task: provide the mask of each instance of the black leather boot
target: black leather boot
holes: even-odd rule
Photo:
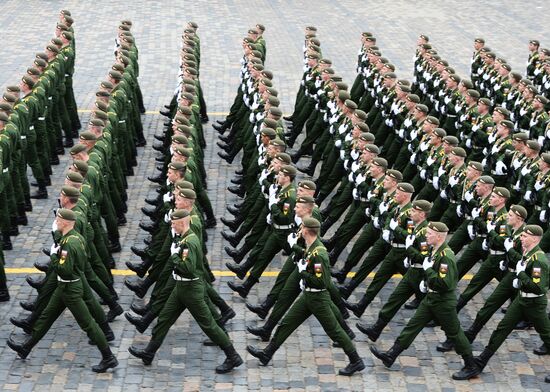
[[[107,321],[110,322],[114,321],[115,318],[120,315],[124,313],[123,309],[117,301],[113,298],[106,304],[109,306],[109,310],[106,316]]]
[[[154,283],[153,279],[152,279],[148,276],[141,280],[130,281],[127,277],[124,282],[126,287],[127,287],[135,293],[139,298],[143,298],[146,294],[151,285],[155,284]]]
[[[468,330],[464,331],[465,335],[471,344],[474,341],[477,335],[481,330],[483,327],[483,325],[475,320],[474,321],[474,322],[470,327]]]
[[[225,263],[226,267],[232,272],[236,274],[236,275],[240,280],[244,279],[248,270],[247,266],[245,264],[241,265],[231,263],[227,262],[229,263]]]
[[[334,220],[330,218],[326,217],[328,218],[324,219],[321,225],[320,232],[321,236],[324,236],[326,233],[334,223]]]
[[[4,281],[0,283],[0,302],[8,302],[10,299],[10,297],[8,289],[5,281]]]
[[[35,313],[30,313],[32,314],[25,318],[20,318],[12,317],[10,318],[10,322],[14,325],[22,329],[25,333],[30,335],[32,332],[33,327],[34,323],[38,317]]]
[[[354,352],[346,353],[349,359],[349,363],[344,369],[340,369],[339,371],[339,375],[347,376],[351,376],[356,372],[363,370],[366,367],[363,361],[359,356],[356,350],[352,351]]]
[[[374,345],[370,346],[370,351],[379,359],[380,359],[387,368],[391,367],[399,355],[403,350],[397,341],[396,341],[392,347],[386,352],[380,352]]]
[[[354,314],[356,317],[360,318],[370,303],[367,298],[365,294],[360,300],[357,304],[352,304],[345,300],[343,301],[347,309],[351,310]]]
[[[38,189],[35,193],[30,196],[31,199],[47,199],[48,195],[45,181],[43,179],[37,181],[38,185]]]
[[[221,234],[224,239],[227,240],[232,247],[237,247],[237,246],[242,238],[236,234],[232,234],[228,231],[222,230]],[[221,218],[222,221],[225,218]],[[225,221],[229,223],[231,221]],[[236,229],[238,226],[234,228]]]
[[[250,249],[250,248],[246,243],[239,249],[234,250],[230,248],[226,247],[224,247],[224,249],[229,256],[238,264],[242,261]]]
[[[407,302],[404,306],[404,308],[410,310],[417,309],[420,304],[421,300],[420,298],[415,297],[415,299],[414,299],[408,303]]]
[[[147,271],[149,267],[148,263],[145,262],[139,263],[125,262],[126,266],[131,270],[135,272],[140,278],[143,278],[147,272]]]
[[[38,278],[36,279],[32,278],[30,275],[26,277],[26,280],[29,285],[35,289],[38,290],[44,286],[46,279],[47,278],[41,278],[43,279]]]
[[[375,323],[374,325],[370,326],[364,323],[357,323],[356,325],[358,329],[358,330],[367,335],[367,336],[371,341],[376,342],[378,338],[387,324],[387,323],[382,320],[379,318]]]
[[[150,310],[150,303],[145,304],[145,303],[140,304],[136,302],[133,302],[130,307],[131,310],[135,313],[141,316],[143,316],[146,312]]]
[[[219,321],[219,323],[221,326],[225,326],[225,325],[228,321],[236,316],[236,314],[234,310],[228,306],[227,307],[227,308],[222,311],[221,312],[221,317]]]
[[[141,333],[145,332],[149,326],[156,317],[154,313],[149,310],[143,316],[139,317],[134,316],[128,312],[125,313],[125,317],[129,322],[135,326],[137,330]]]
[[[250,276],[241,284],[236,284],[232,282],[228,282],[228,285],[232,290],[237,292],[242,298],[246,298],[250,290],[258,281],[255,277]]]
[[[252,312],[258,315],[261,319],[265,319],[267,316],[271,308],[274,304],[276,300],[272,297],[268,295],[264,301],[260,304],[256,305],[252,305],[252,304],[248,302],[246,303],[246,307]]]
[[[36,306],[36,302],[34,301],[20,301],[20,306],[25,310],[30,312],[34,311]]]
[[[436,347],[436,350],[440,352],[448,352],[453,350],[454,348],[454,342],[448,338],[447,337],[446,341],[440,344]]]
[[[16,351],[20,358],[25,359],[28,355],[35,344],[34,340],[32,338],[28,338],[23,342],[19,343],[15,341],[10,337],[7,342],[8,348],[9,346],[12,350]]]
[[[9,233],[2,233],[2,249],[5,250],[12,250],[13,248],[13,247]]]
[[[534,354],[542,356],[544,355],[548,355],[549,353],[548,349],[544,343],[539,347],[534,349],[533,352]]]
[[[304,167],[297,167],[297,170],[310,176],[311,177],[314,175],[316,166],[317,166],[317,162],[315,162],[312,160],[309,165],[310,166]]]
[[[262,341],[268,342],[270,338],[273,330],[276,327],[277,323],[270,319],[268,319],[264,325],[260,327],[247,327],[247,331],[256,336],[260,337]]]
[[[270,342],[267,347],[263,350],[257,349],[256,347],[249,345],[247,346],[247,350],[250,354],[259,359],[262,365],[265,366],[269,363],[277,349],[277,347],[273,344],[275,343]]]
[[[485,367],[490,359],[494,354],[494,352],[493,351],[486,347],[480,355],[474,358],[474,360],[480,371],[481,373]]]
[[[240,355],[236,351],[233,345],[227,347],[222,349],[226,355],[225,361],[220,365],[216,367],[215,371],[219,374],[223,374],[227,373],[231,371],[236,367],[242,365],[243,361]]]
[[[131,345],[128,350],[133,356],[140,358],[145,365],[149,365],[151,364],[156,352],[161,344],[160,342],[150,341],[145,349],[139,349]]]
[[[464,367],[460,371],[453,374],[452,377],[455,380],[468,380],[477,376],[481,373],[481,369],[477,365],[475,359],[471,354],[469,355],[463,355]]]
[[[243,220],[241,219],[228,220],[223,217],[219,219],[222,223],[223,224],[229,228],[232,232],[236,232],[238,229]],[[225,235],[224,238],[226,238]],[[225,233],[228,234],[230,233]]]

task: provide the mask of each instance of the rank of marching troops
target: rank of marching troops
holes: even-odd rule
[[[110,270],[116,267],[112,254],[121,250],[118,227],[125,224],[127,176],[133,174],[133,166],[137,165],[137,146],[145,145],[139,113],[145,111],[138,82],[138,51],[131,30],[132,22],[124,19],[118,27],[115,61],[96,91],[96,99],[88,122],[78,136],[78,142],[70,148],[70,166],[65,175],[63,186],[57,195],[59,207],[56,211],[51,226],[52,244],[41,251],[50,257],[47,262],[35,262],[35,267],[45,273],[45,277],[37,279],[29,276],[26,281],[37,290],[37,296],[30,300],[21,302],[21,306],[31,313],[20,317],[13,317],[9,320],[27,334],[24,341],[11,336],[7,343],[22,358],[26,358],[32,349],[48,331],[57,318],[68,308],[75,318],[78,324],[88,335],[90,344],[97,346],[102,356],[100,363],[91,369],[96,372],[104,372],[119,365],[108,344],[116,338],[108,323],[124,312],[118,302],[118,296],[113,287],[113,278]],[[107,314],[100,304],[108,305]],[[68,11],[61,11],[65,16]]]
[[[235,349],[225,328],[226,323],[236,315],[212,286],[214,278],[208,263],[206,245],[208,234],[206,230],[216,226],[216,219],[206,189],[206,173],[204,165],[204,150],[206,146],[202,124],[207,122],[206,108],[200,84],[200,40],[197,33],[198,25],[194,22],[188,22],[183,29],[177,83],[172,100],[160,114],[169,118],[162,134],[154,136],[159,142],[152,147],[161,154],[156,158],[158,173],[148,179],[159,186],[156,190],[158,196],[145,200],[151,206],[142,208],[142,212],[151,219],[149,223],[139,223],[141,228],[152,235],[145,240],[146,248],[132,247],[132,251],[141,258],[141,262],[126,262],[127,267],[135,272],[139,278],[127,278],[124,284],[140,298],[144,298],[151,289],[148,301],[134,301],[125,317],[142,334],[158,318],[152,330],[151,339],[145,348],[131,346],[128,351],[147,365],[151,364],[167,333],[183,311],[187,309],[208,338],[203,344],[219,346],[226,355],[226,360],[216,368],[216,373],[228,373],[244,362]]]
[[[245,298],[269,262],[281,250],[290,255],[267,298],[258,305],[247,303],[247,307],[267,321],[263,326],[246,328],[266,342],[281,319],[279,330],[265,349],[247,348],[266,365],[289,332],[311,314],[299,301],[283,316],[301,290],[308,294],[307,279],[298,287],[299,278],[291,279],[292,273],[300,274],[304,253],[294,254],[296,234],[291,232],[302,227],[302,203],[311,206],[311,214],[320,222],[319,231],[322,236],[344,215],[343,221],[332,236],[322,241],[334,276],[341,285],[335,293],[329,280],[324,288],[332,296],[330,307],[346,332],[344,304],[359,318],[389,279],[398,272],[404,276],[373,324],[362,322],[357,327],[375,341],[402,305],[418,311],[393,347],[386,354],[373,347],[372,351],[389,367],[425,325],[440,325],[449,339],[437,348],[445,352],[455,347],[464,360],[464,368],[452,376],[458,380],[477,376],[513,327],[522,321],[533,324],[545,343],[547,334],[545,258],[544,251],[548,251],[547,216],[549,207],[547,193],[550,154],[546,152],[547,108],[545,63],[537,63],[538,83],[533,84],[483,47],[483,39],[475,39],[471,81],[460,77],[434,50],[425,35],[419,36],[413,82],[396,78],[395,67],[381,54],[372,33],[363,33],[357,68],[358,75],[351,88],[336,75],[329,59],[323,57],[314,26],[305,29],[303,76],[292,116],[286,117],[286,128],[280,120],[271,126],[273,101],[265,96],[264,105],[269,107],[258,120],[257,96],[266,83],[258,37],[253,28],[243,42],[244,52],[239,90],[228,118],[214,127],[224,134],[220,156],[230,163],[247,141],[259,151],[259,172],[249,154],[243,154],[242,170],[238,170],[229,191],[245,199],[227,210],[236,218],[222,221],[233,233],[225,230],[222,234],[234,248],[244,239],[241,248],[225,250],[237,262],[226,266],[242,280],[250,272],[242,284],[228,283],[240,295]],[[461,329],[456,313],[494,278],[501,281],[466,334]],[[509,300],[513,301],[508,314],[479,358],[472,355],[470,343],[495,312]],[[292,165],[305,155],[311,155],[310,165],[297,169],[313,177],[320,162],[318,179],[300,181],[294,199],[289,193],[296,171]],[[379,270],[358,303],[343,302],[377,266]],[[456,283],[478,262],[480,267],[465,291],[456,299]],[[341,253],[357,233],[361,233],[341,267],[336,263]],[[358,357],[350,356],[350,366],[344,374],[362,369]],[[292,155],[283,152],[303,134],[303,139]],[[523,309],[533,303],[543,305],[528,314]],[[333,196],[322,211],[318,206],[334,191]],[[346,275],[358,264],[359,268],[351,280]],[[296,211],[293,221],[287,218],[293,205]],[[544,344],[535,353],[544,354],[547,350]],[[449,232],[454,233],[449,242],[445,241]],[[321,267],[319,276],[329,273]]]

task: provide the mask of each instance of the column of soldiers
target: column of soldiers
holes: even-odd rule
[[[140,298],[144,298],[151,287],[151,293],[148,302],[134,302],[125,317],[142,334],[158,316],[158,320],[153,328],[151,339],[145,348],[130,346],[129,351],[133,356],[140,358],[145,365],[150,365],[170,328],[186,308],[209,338],[204,344],[219,346],[226,355],[226,360],[216,368],[216,373],[228,373],[244,362],[235,349],[224,326],[235,314],[213,287],[212,283],[215,279],[209,267],[206,245],[208,237],[206,229],[215,227],[216,221],[210,201],[206,192],[206,173],[204,165],[204,150],[206,146],[202,123],[207,120],[205,104],[200,84],[200,40],[197,33],[198,25],[194,22],[188,22],[183,30],[176,92],[171,102],[161,114],[169,118],[164,134],[154,136],[160,143],[153,145],[153,149],[161,153],[156,159],[158,174],[148,178],[161,186],[157,190],[158,196],[145,200],[153,208],[143,208],[142,212],[151,219],[151,223],[141,223],[140,227],[152,235],[145,240],[146,248],[132,247],[132,251],[142,259],[140,263],[126,262],[127,267],[136,272],[141,279],[126,279],[124,284]]]
[[[23,330],[28,336],[20,343],[11,337],[7,343],[22,358],[26,358],[32,349],[48,331],[57,318],[68,308],[75,318],[78,324],[88,335],[90,344],[97,346],[102,355],[101,363],[91,368],[95,372],[104,372],[119,365],[108,344],[116,338],[108,323],[123,313],[113,286],[113,277],[110,270],[116,267],[112,254],[120,250],[118,226],[125,224],[127,176],[132,174],[132,167],[137,165],[137,155],[136,146],[144,143],[140,114],[143,110],[138,80],[138,50],[131,32],[132,21],[123,20],[118,29],[119,45],[115,52],[115,61],[108,71],[106,79],[100,83],[86,128],[78,137],[78,144],[73,145],[70,150],[71,163],[58,196],[58,207],[51,227],[52,246],[41,250],[50,257],[47,263],[36,262],[34,267],[46,273],[43,279],[27,278],[27,282],[38,291],[36,298],[30,301],[22,301],[21,306],[31,313],[27,316],[9,319],[12,323]],[[108,313],[104,311],[99,301],[108,306]]]
[[[221,220],[232,231],[223,231],[222,235],[235,248],[244,239],[243,245],[238,249],[224,248],[236,263],[225,263],[243,283],[228,282],[229,287],[245,299],[278,253],[282,250],[288,257],[272,289],[264,301],[258,305],[247,303],[247,307],[264,319],[272,311],[264,326],[249,326],[246,330],[270,343],[264,350],[249,345],[246,349],[264,365],[271,361],[274,354],[292,332],[312,314],[318,319],[328,335],[348,355],[349,363],[339,374],[350,376],[365,367],[352,341],[356,337],[344,320],[349,315],[331,278],[328,253],[320,238],[321,216],[314,199],[316,185],[312,180],[295,181],[297,170],[292,164],[292,158],[285,151],[291,143],[285,134],[277,91],[273,86],[273,73],[264,67],[266,47],[262,36],[264,26],[256,25],[243,40],[244,55],[241,61],[240,83],[234,102],[226,119],[213,126],[221,134],[218,146],[225,151],[218,154],[229,163],[243,150],[241,166],[228,190],[245,200],[227,208],[234,218]],[[321,57],[304,46],[304,81]],[[323,77],[334,89],[336,80],[330,80],[334,73],[329,67],[330,61],[326,59]],[[309,38],[313,38],[314,27],[305,30]]]
[[[33,210],[31,199],[44,199],[48,197],[47,186],[51,185],[52,165],[60,164],[58,155],[66,153],[63,148],[73,146],[73,138],[78,137],[78,131],[81,127],[77,112],[72,85],[72,76],[74,72],[75,50],[74,32],[72,25],[74,21],[69,10],[61,10],[53,37],[46,46],[44,52],[37,53],[32,63],[18,84],[8,86],[0,99],[0,235],[0,301],[9,301],[9,295],[6,285],[3,250],[9,250],[13,248],[10,236],[19,235],[18,225],[28,225],[27,213]],[[26,167],[30,167],[34,181],[29,182]],[[30,186],[35,186],[39,189],[32,194]]]

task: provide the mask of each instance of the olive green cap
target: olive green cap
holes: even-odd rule
[[[429,108],[426,105],[422,104],[417,104],[415,107],[415,109],[424,113],[428,113],[429,112]]]
[[[59,52],[59,50],[57,46],[53,44],[48,44],[46,47],[46,49],[56,54],[60,53]]]
[[[13,110],[12,106],[9,103],[5,102],[0,102],[0,110],[11,113]]]
[[[364,122],[359,122],[355,124],[356,127],[360,129],[362,133],[369,133],[370,129],[368,125]]]
[[[524,132],[519,132],[521,133],[516,133],[512,135],[512,139],[516,141],[527,141],[528,139],[528,134]]]
[[[520,205],[513,205],[510,207],[510,211],[513,212],[524,220],[527,218],[528,214],[527,210],[522,206]]]
[[[497,194],[497,195],[505,198],[506,199],[510,198],[510,194],[509,190],[503,187],[494,187],[493,189],[493,193]]]
[[[170,215],[171,220],[178,220],[190,216],[190,212],[184,209],[177,209]]]
[[[174,135],[173,137],[172,135],[171,141],[176,143],[177,144],[181,144],[188,145],[189,142],[187,137],[183,135]]]
[[[308,59],[318,59],[316,60],[320,59],[320,55],[317,53],[309,53],[307,56]]]
[[[113,85],[110,81],[104,80],[102,82],[101,80],[100,86],[104,88],[111,89],[113,89],[114,86]]]
[[[315,204],[315,199],[311,196],[298,196],[296,200],[296,203],[313,204]]]
[[[319,229],[321,226],[320,222],[316,219],[311,217],[306,217],[308,218],[304,218],[302,222],[302,226],[306,228],[317,229]]]
[[[185,188],[184,189],[180,189],[178,195],[184,198],[195,200],[196,198],[196,193],[193,189],[189,189]]]
[[[480,162],[474,161],[470,161],[468,164],[468,166],[476,170],[477,171],[482,172],[483,170],[483,166]]]
[[[267,100],[272,107],[278,107],[280,105],[280,101],[277,97],[271,96],[269,96]]]
[[[266,127],[264,127],[263,129],[262,127],[261,133],[263,136],[267,136],[271,139],[274,139],[276,136],[276,132],[274,129]]]
[[[534,99],[538,101],[544,105],[548,104],[548,102],[549,102],[547,98],[541,95],[536,95]]]
[[[178,190],[185,189],[190,189],[194,190],[194,187],[192,183],[183,179],[176,181],[175,185]]]
[[[450,135],[443,137],[443,141],[446,143],[447,143],[452,146],[458,146],[459,142],[458,138],[454,136]]]
[[[81,133],[80,132],[79,139],[82,140],[91,141],[95,141],[97,140],[97,136],[93,133],[89,131],[85,131]]]
[[[473,98],[478,99],[479,99],[480,95],[478,91],[473,89],[468,89],[467,91],[467,95]]]
[[[270,107],[269,112],[272,115],[278,118],[280,118],[282,115],[283,114],[281,109],[277,107]]]
[[[122,80],[123,77],[121,73],[117,71],[113,70],[110,70],[109,73],[112,79],[119,81]]]
[[[69,197],[78,197],[80,196],[80,192],[77,188],[70,186],[62,186],[61,190],[61,194],[62,194]]]
[[[494,179],[490,176],[486,175],[482,175],[484,176],[479,177],[478,181],[483,184],[485,184],[494,185],[495,183]]]
[[[410,193],[412,193],[411,194],[415,192],[414,186],[412,184],[404,182],[397,184],[397,189],[403,192]]]
[[[332,61],[330,59],[326,58],[323,58],[319,61],[321,64],[325,64],[332,65]]]
[[[40,67],[44,68],[46,67],[48,63],[42,59],[40,58],[35,58],[33,62],[35,65]]]
[[[483,97],[485,98],[480,98],[478,102],[484,104],[486,106],[491,107],[491,103],[490,99]]]
[[[69,181],[77,183],[82,183],[84,182],[84,178],[79,172],[69,171],[68,170],[66,177]]]
[[[350,93],[347,91],[339,91],[338,97],[340,101],[345,101],[350,99],[351,97]]]
[[[297,172],[296,168],[294,166],[287,164],[288,165],[283,165],[279,171],[289,176],[294,177],[296,176]]]
[[[177,154],[185,157],[189,157],[193,154],[192,153],[191,149],[179,146],[176,146],[177,147],[174,149]]]
[[[108,106],[105,102],[97,100],[94,104],[98,109],[104,112],[107,112],[108,110]]]
[[[466,152],[463,148],[459,147],[454,147],[451,151],[451,153],[457,156],[465,158],[467,157],[467,153]]]
[[[5,113],[4,112],[0,112],[0,121],[5,123],[6,122],[9,120],[9,116]]]
[[[449,74],[449,78],[454,81],[458,83],[462,80],[461,79],[459,75],[455,74],[451,74],[450,76]]]
[[[282,147],[286,146],[285,142],[279,138],[277,137],[273,138],[275,139],[270,140],[269,144],[272,145]]]
[[[527,225],[524,230],[524,233],[535,236],[540,237],[544,234],[544,232],[542,228],[538,225]]]
[[[528,140],[527,142],[527,146],[531,149],[535,151],[540,151],[541,147],[539,143],[535,140]]]
[[[388,72],[383,75],[383,78],[388,79],[396,79],[397,77],[397,75],[393,72]]]
[[[303,180],[298,183],[298,186],[309,190],[316,190],[317,186],[316,186],[315,182],[314,182],[310,180]]]
[[[108,97],[112,94],[109,92],[104,90],[100,90],[95,93],[96,97]]]
[[[446,131],[442,128],[437,128],[434,130],[434,134],[439,137],[442,138],[443,138],[447,135]]]
[[[190,124],[189,120],[185,117],[182,115],[179,114],[174,117],[173,122],[175,124],[185,125],[189,126]]]
[[[427,122],[431,124],[438,125],[440,124],[439,119],[433,116],[427,116],[426,121]]]
[[[550,164],[550,154],[549,152],[545,152],[541,154],[541,158],[545,163]]]
[[[356,110],[358,106],[357,105],[355,102],[350,99],[347,99],[344,103],[345,106],[349,108],[349,109]]]
[[[367,112],[366,114],[363,110],[357,109],[356,111],[355,109],[354,116],[355,116],[361,120],[364,121],[367,119]]]
[[[508,118],[510,117],[510,113],[506,108],[499,106],[495,108],[494,107],[494,111],[499,113],[505,117]]]
[[[368,151],[379,155],[380,151],[379,147],[374,144],[369,144],[365,145],[364,149]]]
[[[367,131],[368,132],[362,132],[359,138],[359,139],[367,142],[372,144],[375,140],[375,138],[374,134],[371,133]]]
[[[260,81],[260,83],[268,87],[272,87],[273,85],[272,81],[270,79],[266,78],[262,78]]]
[[[379,157],[377,157],[372,160],[372,164],[376,166],[383,167],[381,168],[387,169],[388,165],[388,163],[386,159]]]
[[[70,149],[70,153],[71,155],[75,155],[84,151],[86,151],[87,147],[85,145],[81,144],[76,144]]]
[[[420,97],[418,95],[414,94],[408,94],[407,96],[407,100],[418,104],[420,101]]]
[[[510,130],[514,130],[514,126],[515,126],[513,122],[508,120],[502,120],[500,123],[501,125]]]
[[[68,221],[76,221],[76,213],[73,211],[68,209],[62,208],[58,208],[56,216]]]
[[[103,120],[96,118],[94,118],[89,121],[89,125],[96,127],[103,127],[105,126],[105,122]]]
[[[185,171],[186,167],[188,166],[185,164],[187,163],[175,161],[177,162],[170,162],[168,165],[168,169],[170,169],[182,172]]]
[[[86,161],[80,160],[74,160],[72,164],[72,166],[80,172],[82,172],[85,174],[88,172],[89,166]]]
[[[278,126],[278,122],[274,119],[268,118],[264,118],[263,122],[266,127],[266,128],[270,128],[275,130]]]
[[[192,115],[192,109],[188,106],[178,106],[178,111],[183,114],[186,115]]]
[[[442,233],[448,233],[449,231],[449,229],[445,223],[441,222],[429,222],[428,227],[429,228],[437,232]]]
[[[343,82],[337,82],[335,83],[339,90],[348,90],[349,87],[347,83]]]
[[[291,158],[289,154],[282,152],[276,154],[275,158],[286,164],[290,164],[291,162]]]
[[[26,85],[32,89],[34,87],[35,83],[33,79],[29,76],[28,75],[24,75],[22,78],[22,80]]]
[[[268,91],[271,96],[278,96],[278,90],[276,90],[276,89],[272,87],[268,87],[266,91]]]
[[[396,181],[401,181],[403,178],[403,176],[401,172],[397,170],[393,169],[390,169],[386,171],[386,175],[395,180]]]
[[[421,200],[417,200],[413,201],[412,206],[414,209],[425,212],[425,213],[429,213],[432,207],[432,203],[428,202],[430,201],[423,200],[419,199]]]

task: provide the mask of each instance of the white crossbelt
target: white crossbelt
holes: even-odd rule
[[[536,298],[541,297],[545,294],[539,294],[529,293],[521,291],[520,292],[520,296],[523,298]]]
[[[492,250],[491,248],[490,253],[492,255],[504,255],[505,253],[505,251]]]
[[[419,263],[413,263],[415,264],[411,264],[411,266],[412,268],[423,269],[423,265]]]
[[[392,242],[391,245],[392,247],[399,248],[405,248],[405,244],[403,244]]]
[[[293,227],[290,225],[279,225],[273,224],[273,226],[275,229],[282,230],[287,230]]]
[[[191,279],[182,277],[180,276],[174,272],[172,272],[173,279],[177,281],[184,281],[182,282],[193,281],[198,280],[200,278],[195,278]]]
[[[308,288],[303,289],[308,292],[319,292],[326,291],[325,289],[321,289],[311,288],[308,287]]]

